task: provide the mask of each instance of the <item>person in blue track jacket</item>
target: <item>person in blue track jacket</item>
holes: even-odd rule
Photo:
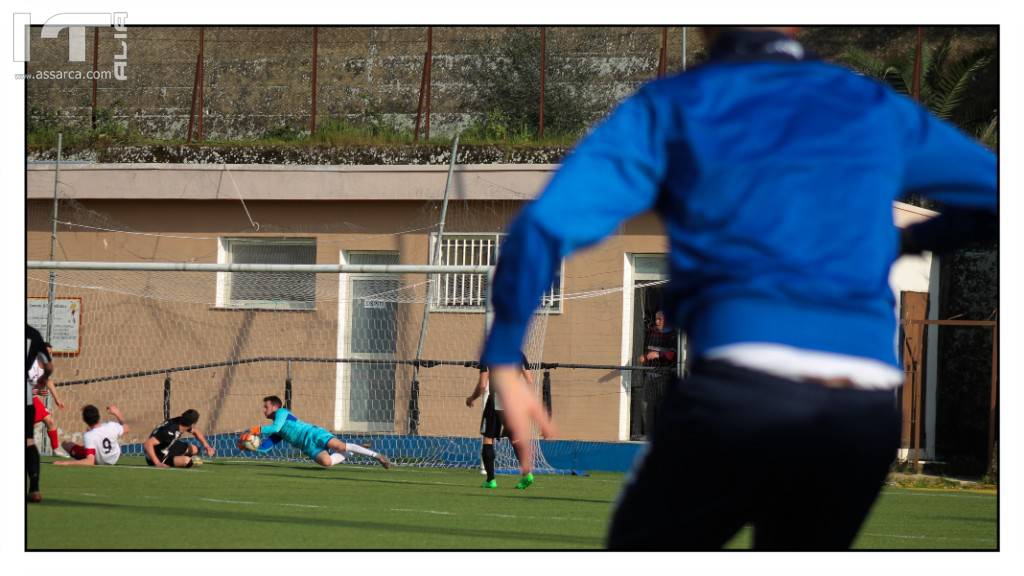
[[[842,549],[850,546],[878,494],[897,451],[899,427],[894,391],[904,379],[896,351],[896,300],[888,282],[890,267],[901,253],[950,250],[971,241],[992,241],[998,235],[996,155],[915,103],[874,80],[813,58],[795,38],[796,28],[721,28],[704,30],[711,47],[709,62],[684,73],[651,82],[624,101],[568,155],[541,195],[523,209],[510,228],[492,285],[494,319],[481,358],[500,382],[507,423],[515,439],[529,436],[532,419],[547,438],[555,431],[535,397],[515,383],[520,347],[532,313],[564,257],[611,235],[624,220],[653,209],[663,219],[670,246],[671,281],[666,292],[668,320],[685,331],[691,350],[691,376],[668,389],[648,450],[637,463],[617,503],[607,540],[609,548],[705,549],[722,547],[744,524],[753,524],[756,549]],[[893,221],[893,201],[913,193],[940,203],[942,215],[899,232]]]

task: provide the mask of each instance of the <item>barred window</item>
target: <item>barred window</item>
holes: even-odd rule
[[[447,273],[435,275],[436,283],[434,297],[431,303],[432,309],[442,311],[484,312],[486,308],[487,282],[486,274]],[[506,234],[443,234],[438,265],[462,266],[493,265],[497,262]],[[539,309],[551,312],[562,312],[562,267],[561,265],[552,284],[542,297]],[[437,234],[432,236],[432,248],[437,244]]]
[[[220,272],[218,276],[217,306],[229,308],[295,310],[315,310],[316,274],[307,272],[293,273],[265,272]],[[220,238],[219,261],[223,263],[248,264],[316,264],[316,240],[312,238]]]

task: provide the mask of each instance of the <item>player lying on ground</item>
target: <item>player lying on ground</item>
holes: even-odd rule
[[[41,422],[45,424],[51,447],[57,455],[67,456],[58,452],[61,448],[58,436],[57,427],[40,396],[48,392],[59,409],[64,409],[65,405],[61,401],[57,393],[54,380],[50,378],[43,378],[44,368],[38,358],[28,374],[33,386],[33,404],[35,409],[33,427]],[[48,343],[43,343],[47,351],[52,357],[52,348]]]
[[[107,411],[117,420],[100,423],[100,414],[98,408],[93,405],[86,405],[82,411],[82,418],[88,428],[83,437],[83,444],[79,445],[69,441],[63,442],[63,449],[74,459],[57,461],[53,464],[61,466],[78,465],[82,466],[99,465],[114,465],[118,461],[121,451],[118,438],[128,431],[129,427],[124,425],[124,416],[115,405],[107,406]]]
[[[183,412],[181,416],[169,419],[152,431],[150,437],[144,442],[143,447],[147,464],[159,468],[174,467],[189,468],[203,463],[202,459],[198,456],[199,448],[193,444],[181,438],[182,433],[189,433],[201,443],[208,456],[213,456],[216,452],[199,430],[194,427],[199,418],[199,413],[192,408]]]
[[[344,442],[325,429],[302,421],[284,407],[280,398],[276,396],[268,396],[263,399],[263,413],[266,418],[273,420],[273,424],[252,427],[247,433],[243,433],[239,442],[239,448],[246,449],[242,444],[250,438],[249,434],[259,434],[262,438],[258,451],[264,453],[283,440],[302,451],[312,460],[324,467],[329,467],[342,462],[346,459],[346,454],[359,453],[375,459],[385,468],[390,468],[391,464],[388,458],[384,455],[357,444]]]
[[[491,390],[488,365],[481,364],[478,382],[472,394],[466,398],[466,407],[472,407],[476,399],[485,394],[484,409],[481,420],[482,449],[481,455],[487,478],[481,487],[491,489],[497,488],[495,476],[495,440],[505,437],[510,437],[504,423],[504,413],[499,394]],[[522,456],[522,442],[512,440],[512,446],[516,453],[521,472],[521,478],[515,487],[519,489],[526,489],[535,482],[532,472],[532,461]],[[533,379],[529,369],[529,362],[523,353],[521,375],[528,388],[533,390]]]

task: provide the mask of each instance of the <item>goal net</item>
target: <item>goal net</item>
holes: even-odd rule
[[[167,418],[195,408],[201,415],[197,426],[217,449],[217,457],[304,459],[303,453],[283,443],[266,453],[241,452],[234,446],[238,431],[266,422],[261,413],[262,397],[277,394],[300,419],[330,430],[346,441],[368,443],[400,464],[442,467],[479,467],[481,399],[470,409],[465,402],[480,377],[477,364],[487,324],[486,274],[270,272],[265,265],[243,272],[203,272],[120,270],[57,270],[54,333],[57,391],[70,409],[53,413],[63,439],[80,440],[80,407],[118,405],[133,426],[123,441],[126,453],[137,454],[151,429]],[[305,238],[279,239],[273,243],[241,238],[222,240],[218,249],[231,254],[222,260],[237,264],[272,261],[315,263],[314,252]],[[490,264],[498,244],[489,238],[445,240],[440,265]],[[550,292],[531,324],[522,352],[539,369],[548,315],[542,310],[557,303],[558,295]],[[45,321],[50,272],[34,269],[28,271],[29,323]],[[346,255],[348,265],[398,264],[398,253],[356,252]],[[508,441],[498,444],[498,469],[515,469],[518,465]],[[551,472],[538,442],[535,446],[536,470]],[[540,374],[534,375],[534,391],[540,398]]]

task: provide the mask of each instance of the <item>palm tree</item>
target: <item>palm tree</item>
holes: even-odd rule
[[[927,45],[922,49],[920,102],[937,116],[953,123],[967,133],[975,136],[987,146],[994,149],[998,146],[998,54],[995,48],[983,48],[953,56],[950,50],[953,38],[952,34],[938,44]],[[913,48],[894,59],[880,58],[861,49],[849,49],[839,57],[839,61],[859,72],[885,82],[898,92],[910,95],[913,83],[914,53]]]

